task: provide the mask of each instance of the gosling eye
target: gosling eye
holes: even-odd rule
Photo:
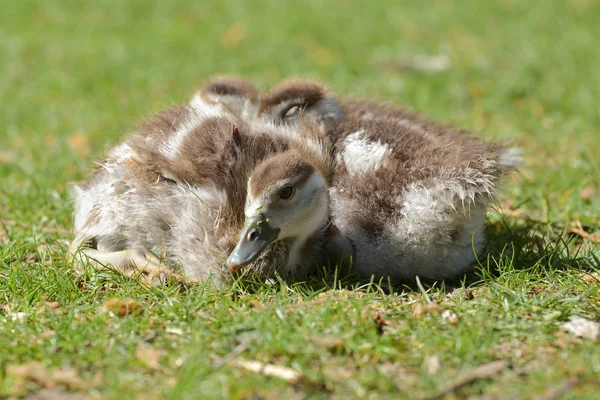
[[[300,111],[300,106],[298,105],[291,105],[283,114],[283,118],[286,119],[290,119],[294,118],[298,116]]]
[[[284,200],[289,199],[293,196],[295,192],[295,188],[291,185],[285,185],[280,189],[279,194],[279,198]]]
[[[177,183],[177,181],[173,179],[163,175],[161,175],[162,181],[163,181],[168,184],[172,185],[176,185]]]

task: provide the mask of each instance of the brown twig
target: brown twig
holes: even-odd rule
[[[461,388],[478,380],[488,378],[498,373],[508,367],[511,364],[507,361],[501,360],[503,361],[496,361],[478,366],[467,374],[458,378],[454,381],[442,387],[437,391],[421,398],[421,400],[430,400],[437,399],[446,395],[452,393]]]
[[[591,234],[582,229],[578,228],[571,228],[570,227],[569,232],[573,233],[585,239],[588,239],[594,242],[599,243],[600,243],[600,237],[597,233],[593,234]]]
[[[220,368],[234,359],[242,353],[248,348],[248,343],[247,341],[243,341],[235,347],[232,351],[223,357],[214,364],[213,367],[215,370]]]
[[[545,393],[541,395],[534,398],[536,400],[554,400],[560,398],[567,393],[574,387],[580,383],[580,378],[571,377],[566,380],[559,385],[549,390]]]

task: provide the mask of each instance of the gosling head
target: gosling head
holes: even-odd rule
[[[248,81],[239,77],[231,76],[229,77],[220,77],[206,83],[202,89],[194,95],[190,102],[190,106],[199,110],[222,109],[232,112],[244,118],[255,113],[259,98],[258,92],[254,85]]]
[[[227,260],[228,267],[235,271],[257,259],[272,242],[283,240],[291,240],[290,247],[296,249],[302,246],[315,232],[326,224],[329,212],[328,207],[328,184],[321,173],[298,153],[290,151],[272,157],[258,165],[249,178],[245,209],[245,221],[236,246]]]
[[[294,80],[283,83],[269,91],[262,100],[257,111],[258,117],[264,120],[278,124],[294,124],[300,118],[306,118],[313,122],[328,126],[340,123],[343,119],[343,114],[339,102],[327,92],[324,87],[314,82],[305,80]]]

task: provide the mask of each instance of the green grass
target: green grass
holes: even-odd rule
[[[559,327],[573,315],[600,321],[600,284],[591,273],[599,268],[600,250],[592,235],[600,230],[600,51],[600,3],[593,0],[527,2],[508,0],[336,2],[180,1],[46,1],[5,2],[0,15],[0,382],[0,396],[44,395],[109,398],[430,398],[447,385],[472,374],[478,366],[502,359],[509,363],[495,374],[452,389],[445,397],[534,398],[568,386],[565,399],[594,398],[600,390],[598,341],[582,340],[563,333]],[[499,211],[490,211],[488,229],[490,244],[476,271],[460,283],[430,285],[389,295],[372,286],[347,287],[328,276],[292,286],[279,283],[252,289],[234,286],[221,291],[199,285],[150,287],[105,271],[78,278],[64,258],[72,221],[68,182],[82,179],[95,159],[149,113],[186,99],[208,76],[220,73],[244,74],[265,89],[287,76],[300,75],[324,80],[336,91],[404,104],[430,116],[477,132],[483,137],[512,143],[525,149],[526,166],[507,182]],[[450,70],[435,74],[381,69],[386,60],[424,54],[446,54],[453,61]],[[291,382],[231,365],[242,358],[300,370],[303,379]],[[134,299],[143,310],[121,318],[102,309],[110,298]],[[43,364],[36,376],[34,361]],[[447,309],[457,318],[445,318]]]

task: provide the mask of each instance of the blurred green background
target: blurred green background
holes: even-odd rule
[[[598,158],[600,115],[600,52],[598,48],[600,8],[596,0],[554,0],[537,3],[508,0],[490,1],[338,1],[265,2],[253,1],[37,1],[5,2],[0,18],[0,127],[2,191],[16,197],[3,200],[5,207],[34,206],[56,216],[58,209],[46,210],[50,203],[64,211],[64,182],[81,178],[90,161],[102,155],[104,150],[149,113],[185,100],[211,75],[226,73],[243,74],[264,90],[288,76],[312,77],[328,84],[336,92],[390,101],[416,109],[431,117],[477,131],[480,135],[522,145],[535,172],[529,192],[519,203],[533,196],[534,208],[540,208],[541,196],[545,197],[586,186],[584,180],[598,177],[598,169],[584,160]],[[440,73],[385,68],[390,61],[411,59],[423,55],[449,57],[450,68]],[[542,219],[593,217],[577,199],[563,199],[562,193],[555,206],[562,211],[548,210]]]
[[[234,1],[0,0],[0,317],[0,397],[16,390],[9,366],[40,360],[53,368],[71,364],[92,385],[91,392],[112,398],[161,393],[178,399],[188,393],[210,393],[210,397],[276,398],[284,388],[290,396],[414,396],[433,392],[481,363],[502,359],[534,366],[529,370],[510,370],[496,379],[472,385],[465,394],[493,393],[498,396],[536,395],[576,375],[596,379],[600,361],[595,342],[570,341],[556,332],[571,315],[596,316],[600,299],[597,278],[581,279],[586,268],[598,267],[600,234],[600,1],[590,0],[517,1],[513,0],[351,1]],[[70,238],[72,206],[68,194],[69,182],[80,180],[112,144],[149,114],[184,101],[211,76],[228,73],[245,76],[264,90],[293,75],[324,81],[337,93],[377,99],[409,107],[432,118],[474,131],[478,136],[522,147],[526,165],[508,181],[497,212],[490,213],[491,258],[483,260],[499,270],[498,276],[486,275],[473,301],[455,297],[453,309],[460,321],[454,330],[439,316],[413,312],[412,304],[424,301],[417,292],[404,297],[336,291],[327,302],[309,289],[268,288],[242,297],[234,290],[207,293],[201,288],[144,288],[132,280],[94,278],[76,287],[64,258],[64,246]],[[261,339],[244,356],[298,368],[311,382],[300,387],[230,368],[213,369],[215,359],[236,350],[238,336],[250,329]],[[107,297],[132,297],[147,307],[143,316],[118,321],[99,310]],[[391,64],[412,62],[422,55],[449,60],[449,67],[436,71],[390,68]],[[392,322],[382,336],[374,329],[373,309]],[[146,365],[147,345],[163,358],[161,369]],[[598,387],[590,384],[570,398],[592,398]],[[15,311],[33,316],[23,322],[9,318]],[[58,301],[60,313],[48,311],[45,301]],[[429,363],[433,356],[442,362],[434,373]],[[297,307],[296,300],[316,303],[309,307]],[[515,258],[498,255],[506,246]]]

